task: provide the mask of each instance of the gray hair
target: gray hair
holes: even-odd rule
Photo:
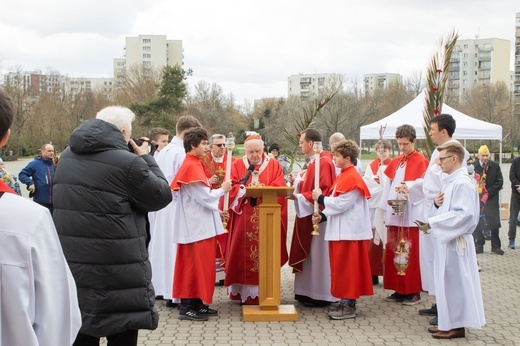
[[[222,139],[226,140],[226,136],[222,134],[214,134],[210,137],[209,142],[210,145],[213,144],[215,139]]]
[[[124,130],[131,134],[132,127],[132,123],[135,119],[135,115],[129,108],[118,106],[110,106],[103,109],[97,113],[96,118],[103,120],[112,124],[116,126],[120,130]]]

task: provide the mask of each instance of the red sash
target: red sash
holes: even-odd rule
[[[342,169],[342,170],[336,181],[334,197],[356,189],[363,195],[368,199],[371,197],[369,190],[360,174],[357,171],[356,167],[352,165]]]
[[[394,180],[396,172],[399,166],[403,161],[406,165],[404,180],[407,181],[412,181],[422,177],[428,168],[429,162],[425,157],[415,150],[413,153],[405,157],[403,154],[393,159],[388,165],[384,173],[392,180]]]
[[[200,182],[210,187],[207,176],[206,176],[202,160],[198,157],[192,154],[188,153],[181,166],[179,169],[179,171],[172,182],[170,186],[173,191],[178,191],[182,184],[187,184],[196,182]]]

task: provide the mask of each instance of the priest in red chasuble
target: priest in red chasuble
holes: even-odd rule
[[[289,264],[293,269],[295,276],[294,291],[296,300],[308,307],[317,307],[324,306],[338,300],[331,295],[330,284],[330,271],[328,243],[325,239],[325,223],[319,226],[319,235],[310,235],[313,230],[312,217],[314,210],[314,201],[312,197],[312,191],[315,186],[315,156],[314,143],[323,141],[319,130],[309,128],[300,135],[299,145],[305,155],[310,158],[307,169],[299,174],[293,181],[292,176],[289,177],[289,181],[294,183],[295,190],[293,195],[295,204],[296,216],[290,251]],[[324,194],[328,195],[336,176],[336,172],[334,164],[328,153],[322,150],[320,154],[319,186]]]
[[[213,134],[209,140],[209,151],[203,158],[205,173],[209,180],[210,185],[212,189],[219,189],[225,177],[226,171],[227,155],[226,150],[226,137],[222,134]],[[223,285],[225,274],[222,265],[225,256],[228,240],[228,233],[224,233],[217,236],[216,280],[218,285]],[[223,197],[221,197],[219,206],[220,210],[223,210]],[[232,161],[233,163],[236,159],[232,157]],[[230,224],[230,220],[228,220],[228,224]]]
[[[392,160],[383,173],[391,180],[390,184],[386,184],[381,203],[386,209],[385,223],[388,229],[383,280],[384,288],[396,291],[385,300],[401,302],[406,305],[413,305],[421,301],[420,293],[422,289],[419,258],[419,231],[413,220],[420,220],[422,216],[422,201],[424,197],[422,189],[423,177],[430,162],[415,149],[416,139],[416,133],[413,126],[405,124],[400,126],[396,129],[396,137],[399,148],[402,154]],[[393,208],[387,204],[388,200],[398,200],[406,199],[403,216],[392,215]],[[408,264],[404,271],[405,275],[399,275],[395,263]],[[405,242],[404,246],[399,245],[402,238]],[[402,253],[396,253],[400,248]]]
[[[249,136],[244,143],[245,156],[233,163],[231,173],[231,181],[242,180],[240,184],[236,184],[230,193],[231,228],[229,226],[229,244],[224,266],[226,271],[225,284],[232,300],[240,300],[243,304],[258,304],[259,264],[259,206],[262,202],[262,198],[255,198],[245,197],[246,186],[286,186],[282,168],[276,159],[268,157],[263,150],[264,144],[259,136]],[[287,221],[287,200],[283,197],[279,197],[278,202],[281,206],[281,266],[288,260],[286,245]]]

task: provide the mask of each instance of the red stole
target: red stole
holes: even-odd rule
[[[383,163],[384,164],[381,164],[381,161],[379,157],[378,158],[371,162],[370,165],[371,168],[374,175],[377,175],[378,170],[381,165],[386,165],[387,165],[393,160],[390,158],[386,159]]]
[[[401,162],[405,162],[406,166],[404,180],[407,181],[412,181],[421,178],[428,168],[429,162],[425,157],[415,150],[413,153],[406,157],[402,154],[392,160],[388,165],[384,172],[391,180],[394,180],[395,174]]]
[[[352,165],[342,169],[340,174],[337,179],[335,185],[334,198],[340,195],[357,189],[358,191],[368,199],[371,197],[369,190],[360,174],[357,171],[356,167]]]
[[[182,184],[187,184],[196,182],[200,182],[204,184],[210,188],[208,179],[204,171],[203,163],[201,159],[193,154],[187,153],[186,157],[181,166],[177,174],[172,182],[170,186],[173,191],[178,191]]]
[[[16,194],[4,181],[0,179],[0,192],[6,192]]]
[[[296,217],[290,251],[289,265],[293,268],[294,273],[302,272],[303,263],[308,256],[310,249],[312,238],[311,233],[313,229],[312,224],[312,215],[302,218]],[[334,181],[336,177],[335,168],[328,152],[322,151],[320,154],[320,172],[319,185],[324,195],[329,195]],[[313,205],[312,192],[315,182],[315,161],[309,164],[305,174],[305,178],[300,184],[300,193]]]

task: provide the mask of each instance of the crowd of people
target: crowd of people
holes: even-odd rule
[[[139,329],[156,329],[158,322],[155,300],[165,300],[166,307],[178,307],[180,320],[205,321],[219,313],[211,306],[216,285],[225,285],[230,300],[245,305],[259,305],[259,207],[263,199],[245,195],[250,186],[295,186],[291,198],[280,197],[280,266],[288,263],[294,274],[294,296],[303,308],[324,307],[330,320],[356,318],[356,303],[361,297],[374,295],[373,285],[382,277],[383,287],[391,292],[385,300],[415,306],[424,292],[436,298],[436,304],[417,313],[433,317],[428,330],[437,340],[464,337],[466,327],[479,329],[486,324],[476,255],[483,252],[484,232],[491,229],[491,252],[503,256],[498,232],[500,227],[498,193],[504,184],[499,164],[491,160],[487,146],[480,147],[477,159],[468,167],[469,154],[453,136],[457,124],[449,114],[439,114],[430,121],[430,137],[437,147],[428,161],[418,149],[415,128],[403,123],[394,134],[401,155],[391,159],[392,143],[381,139],[376,146],[377,158],[366,167],[363,177],[358,145],[338,132],[329,137],[329,152],[315,144],[324,142],[320,131],[311,127],[300,133],[299,146],[307,161],[304,169],[291,173],[291,165],[278,144],[272,143],[267,149],[259,134],[245,138],[243,157],[232,157],[233,142],[221,134],[209,134],[193,116],[180,116],[171,142],[167,130],[154,128],[140,147],[131,139],[134,114],[127,108],[114,106],[103,109],[75,129],[58,162],[52,143],[43,144],[40,154],[19,173],[19,180],[25,186],[36,204],[21,197],[18,183],[0,160],[0,201],[2,214],[11,213],[1,232],[2,247],[20,248],[20,253],[11,251],[12,258],[0,257],[1,265],[8,267],[6,312],[15,311],[17,328],[6,328],[2,322],[2,343],[16,345],[61,344],[98,345],[102,336],[112,345],[136,345]],[[520,201],[520,159],[514,159],[510,174],[512,186],[509,248],[514,249]],[[14,113],[9,96],[0,90],[0,145],[6,144]],[[288,205],[293,202],[296,213],[290,246],[286,248],[289,224]],[[31,217],[15,216],[21,210],[29,210]],[[151,156],[149,142],[157,143]]]

